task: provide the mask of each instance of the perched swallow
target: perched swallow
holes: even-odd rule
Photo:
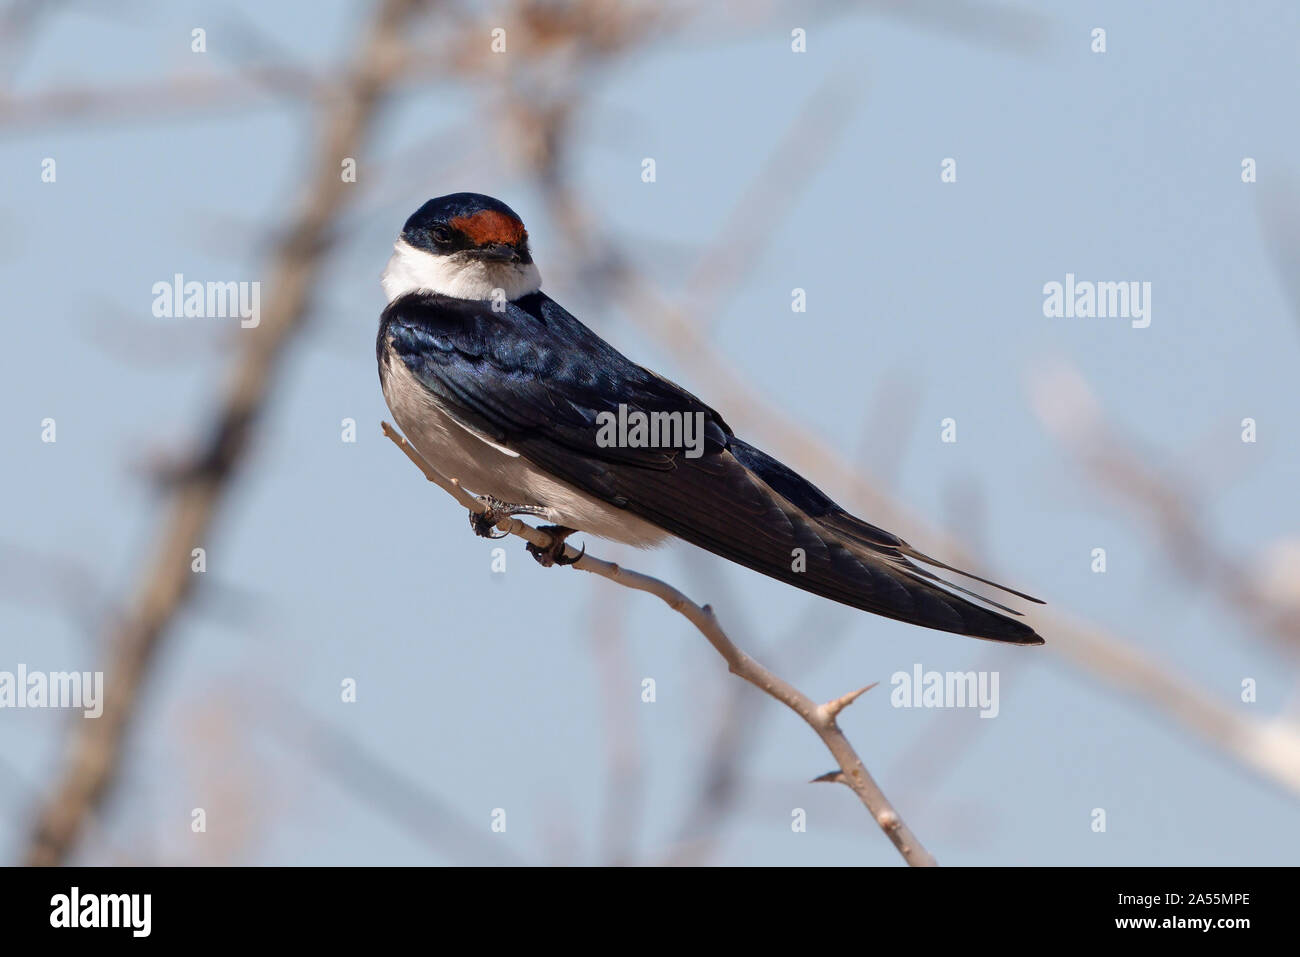
[[[793,470],[737,437],[718,413],[675,384],[628,359],[543,293],[523,222],[506,204],[478,193],[457,193],[429,200],[407,220],[381,280],[389,302],[379,322],[377,356],[382,390],[397,423],[415,447],[435,468],[488,499],[491,509],[470,523],[483,536],[507,514],[537,515],[552,523],[553,548],[529,548],[543,564],[564,563],[564,538],[576,530],[645,548],[672,535],[798,588],[886,617],[956,634],[1026,645],[1043,643],[1031,627],[963,596],[1018,616],[1013,610],[942,579],[917,562],[960,574],[1030,601],[1038,600],[924,556],[898,537],[851,515]]]

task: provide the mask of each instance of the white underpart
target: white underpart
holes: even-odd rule
[[[466,489],[512,504],[544,506],[546,521],[638,547],[654,546],[668,536],[665,532],[629,513],[607,504],[536,467],[521,456],[452,418],[440,407],[434,395],[417,380],[406,364],[390,352],[385,358],[384,395],[398,425],[422,456],[444,475],[458,480]],[[508,301],[537,291],[542,283],[535,264],[487,263],[460,255],[436,255],[399,240],[381,278],[389,302],[419,289],[457,298],[479,300],[491,299],[498,288]]]
[[[382,276],[382,285],[390,302],[410,292],[424,290],[451,297],[474,300],[487,300],[492,298],[496,290],[501,290],[506,300],[513,300],[539,290],[541,285],[540,275],[535,263],[489,263],[461,254],[439,255],[413,246],[399,238]]]
[[[400,358],[389,352],[385,358],[387,370],[383,380],[385,398],[399,427],[425,459],[446,477],[458,479],[464,488],[508,503],[545,506],[546,521],[635,546],[648,547],[661,543],[668,533],[622,509],[611,506],[541,470],[527,460],[452,419]]]

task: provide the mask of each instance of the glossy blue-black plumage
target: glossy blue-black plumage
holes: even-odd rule
[[[716,411],[673,383],[630,361],[542,292],[526,295],[494,311],[492,302],[457,299],[423,292],[404,295],[389,305],[381,319],[377,347],[381,377],[389,351],[403,362],[447,414],[580,490],[719,555],[806,590],[888,617],[947,631],[1018,643],[1041,643],[1031,628],[944,590],[932,574],[909,563],[907,557],[922,557],[894,535],[843,512],[831,499],[788,467],[737,438]],[[621,403],[630,411],[700,413],[704,423],[704,455],[690,458],[680,447],[636,448],[602,445],[598,440],[600,412],[616,412]]]
[[[544,294],[534,293],[505,304],[501,312],[493,311],[489,303],[425,294],[403,297],[385,311],[379,335],[381,353],[385,339],[421,382],[474,428],[504,445],[539,434],[586,454],[663,469],[681,449],[600,447],[597,442],[599,412],[617,413],[620,403],[630,411],[703,414],[705,455],[724,449],[732,434],[721,417],[691,394],[629,360]]]

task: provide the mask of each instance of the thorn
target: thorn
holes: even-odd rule
[[[826,716],[832,719],[862,695],[877,686],[879,682],[874,682],[869,685],[830,701],[822,705],[822,710]]]
[[[831,783],[843,783],[847,785],[844,773],[840,768],[835,770],[828,772],[813,779],[808,783],[820,783],[824,782]]]

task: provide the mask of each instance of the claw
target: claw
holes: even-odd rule
[[[570,558],[562,554],[554,560],[555,564],[565,566],[574,565],[584,557],[585,553],[585,541],[581,547],[578,555]]]
[[[539,526],[539,530],[546,532],[551,536],[551,544],[545,548],[537,546],[530,542],[526,546],[527,551],[544,567],[550,567],[554,565],[571,565],[580,560],[585,551],[585,543],[582,551],[577,557],[569,558],[565,556],[565,541],[569,535],[573,534],[576,530],[562,526],[548,525]]]
[[[496,524],[503,519],[509,517],[508,513],[502,512],[490,505],[484,512],[469,511],[469,518],[470,524],[476,536],[492,539],[504,538],[509,533],[496,531]]]
[[[471,526],[476,535],[492,539],[499,539],[509,535],[508,531],[494,534],[496,524],[517,514],[533,515],[538,516],[547,514],[543,506],[524,504],[514,504],[502,501],[489,495],[480,497],[487,507],[482,513],[471,511],[469,517]]]

